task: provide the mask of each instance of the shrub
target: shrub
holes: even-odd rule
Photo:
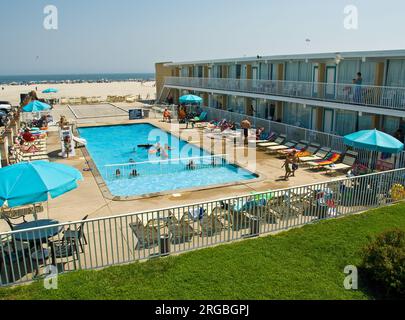
[[[400,230],[391,230],[380,235],[363,249],[363,268],[371,282],[379,287],[379,288],[386,297],[405,297],[405,232]]]

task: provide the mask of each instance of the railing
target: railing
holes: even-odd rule
[[[297,81],[254,80],[238,79],[197,78],[174,77],[166,77],[165,82],[166,87],[174,86],[190,88],[199,88],[209,90],[221,90],[278,96],[296,98],[316,100],[355,105],[359,105],[382,108],[386,108],[398,110],[405,110],[405,88],[394,87],[363,86],[352,84],[335,84]]]
[[[107,180],[128,179],[133,179],[139,176],[152,176],[170,173],[183,172],[189,170],[197,170],[215,167],[222,167],[229,164],[226,153],[223,155],[218,155],[195,157],[161,160],[154,160],[134,163],[118,164],[112,164],[104,166],[104,171],[103,178]]]
[[[279,190],[272,191],[151,211],[62,224],[27,230],[0,233],[0,285],[3,286],[28,282],[47,275],[46,270],[62,273],[77,270],[91,270],[189,251],[232,241],[264,235],[312,223],[321,220],[339,217],[361,212],[373,208],[385,206],[405,199],[405,169],[392,171]]]
[[[319,144],[320,146],[330,148],[334,151],[344,153],[348,148],[344,143],[344,138],[340,136],[286,124],[273,121],[266,119],[248,116],[237,113],[209,107],[202,107],[203,111],[207,112],[209,121],[226,119],[228,121],[238,123],[246,119],[256,128],[264,128],[266,133],[271,133],[282,134],[286,136],[287,140],[301,141],[302,140],[306,141],[312,144]],[[352,150],[358,152],[357,163],[366,166],[370,166],[370,160],[373,160],[372,167],[377,168],[381,166],[381,170],[390,170],[396,168],[405,168],[405,152],[395,155],[383,155],[385,156],[384,160],[378,159],[382,155],[377,152],[370,152],[362,149],[352,148]]]

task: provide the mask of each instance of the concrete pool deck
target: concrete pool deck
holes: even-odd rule
[[[260,176],[259,180],[248,181],[226,186],[193,191],[182,192],[174,191],[169,194],[140,199],[115,201],[105,197],[100,189],[93,172],[83,171],[88,165],[82,148],[78,148],[76,157],[68,159],[63,159],[57,156],[61,149],[57,127],[52,127],[49,132],[48,139],[48,151],[51,161],[65,164],[75,167],[83,173],[84,181],[80,182],[79,188],[56,199],[51,199],[45,206],[45,212],[39,214],[39,218],[49,218],[64,222],[81,220],[86,214],[91,218],[96,218],[150,210],[154,210],[181,205],[191,204],[235,196],[246,195],[252,193],[303,185],[320,182],[331,181],[330,177],[318,172],[309,172],[304,169],[297,170],[297,176],[289,181],[278,180],[284,175],[283,161],[262,152],[256,152],[256,171]],[[69,121],[74,122],[79,126],[117,125],[121,124],[150,123],[166,131],[170,131],[170,124],[161,122],[157,119],[151,119],[139,121],[129,121],[128,116],[104,117],[96,113],[100,110],[95,106],[83,106],[86,110],[84,119],[77,119],[67,106],[56,106],[52,112],[56,122],[60,115],[66,116]],[[180,133],[195,137],[201,134],[200,129],[186,130],[182,129],[185,125],[181,125]],[[0,232],[9,231],[9,227],[4,221],[0,221]],[[135,105],[120,104],[119,108],[126,110],[142,106]],[[200,144],[195,138],[191,143]]]

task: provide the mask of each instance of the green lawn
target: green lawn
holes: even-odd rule
[[[342,219],[326,221],[269,237],[243,241],[238,243],[189,253],[178,256],[125,266],[109,268],[101,271],[87,271],[71,273],[59,277],[59,289],[51,291],[45,290],[42,282],[10,289],[0,289],[0,299],[220,299],[369,299],[374,297],[369,296],[364,289],[357,291],[346,291],[343,287],[344,275],[343,270],[346,265],[359,265],[360,261],[359,251],[368,242],[367,237],[396,227],[405,230],[405,203]],[[360,287],[362,282],[360,273]]]

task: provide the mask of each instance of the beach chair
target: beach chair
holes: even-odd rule
[[[196,233],[186,217],[184,215],[180,221],[175,217],[173,213],[170,213],[168,218],[167,220],[167,224],[172,244],[179,244],[189,242],[191,241]]]
[[[289,141],[282,145],[268,147],[266,148],[266,152],[267,154],[271,154],[276,153],[281,150],[286,150],[294,148],[298,143],[297,141],[291,140],[293,141]]]
[[[129,226],[137,239],[137,243],[135,249],[139,250],[152,248],[158,245],[159,243],[159,233],[157,228],[153,226],[148,225],[144,226],[141,220],[137,218],[135,219],[138,220],[134,223],[130,223]]]
[[[258,148],[262,150],[266,150],[266,148],[275,146],[279,146],[283,144],[286,140],[286,135],[279,135],[275,140],[274,142],[259,143],[257,146]]]
[[[324,159],[328,156],[332,149],[330,148],[320,148],[315,154],[311,156],[300,157],[300,162],[305,163],[313,161],[316,161]]]
[[[357,160],[358,154],[357,152],[349,151],[347,151],[341,163],[337,164],[333,164],[326,166],[327,172],[328,173],[333,174],[340,171],[346,171],[346,172],[352,169],[355,164]]]
[[[256,145],[261,144],[273,142],[277,137],[277,134],[273,132],[269,134],[263,134],[261,135],[259,140],[255,139],[250,139],[248,140],[249,144],[253,144],[255,143]]]
[[[295,151],[298,152],[304,151],[308,148],[309,142],[304,140],[301,140],[295,147],[285,150],[281,150],[277,151],[278,156],[283,157],[288,156],[286,155],[290,154]]]
[[[307,164],[310,168],[315,170],[324,168],[327,166],[335,164],[340,160],[341,156],[341,154],[340,153],[336,151],[332,151],[324,160],[312,161],[307,163]]]
[[[221,219],[223,219],[228,226],[227,228],[232,230],[237,231],[248,228],[249,226],[249,219],[246,213],[246,210],[249,205],[247,202],[237,201],[239,202],[233,204],[229,204],[224,201],[219,202],[221,206],[214,211],[221,212],[220,215]]]

